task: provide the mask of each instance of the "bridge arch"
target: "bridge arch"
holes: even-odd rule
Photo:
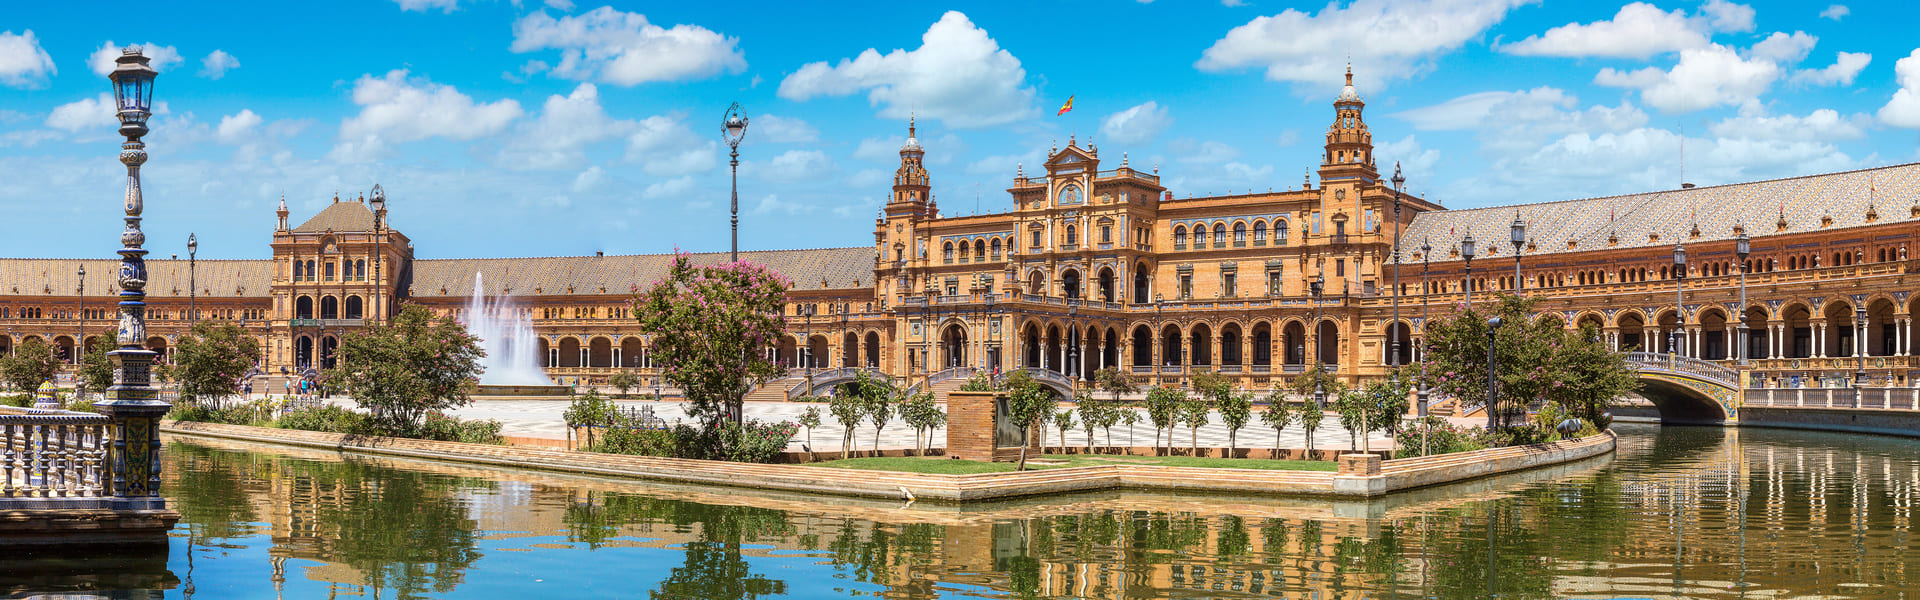
[[[1737,417],[1735,402],[1739,393],[1737,372],[1712,362],[1659,353],[1633,352],[1627,356],[1628,364],[1639,370],[1640,394],[1654,405],[1663,424],[1722,424]]]

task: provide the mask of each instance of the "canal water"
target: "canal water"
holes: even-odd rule
[[[1920,493],[1920,441],[1886,437],[1773,430],[1623,426],[1618,454],[1576,464],[1364,502],[1271,498],[1217,498],[1120,491],[979,505],[929,505],[639,483],[173,437],[167,445],[166,495],[183,514],[165,563],[107,556],[92,564],[16,555],[0,560],[0,593],[115,588],[139,598],[645,598],[703,600],[761,598],[1565,598],[1920,598],[1920,551],[1913,536]]]

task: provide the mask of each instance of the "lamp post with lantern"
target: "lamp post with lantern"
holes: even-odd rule
[[[1738,366],[1745,367],[1749,365],[1750,331],[1745,317],[1747,309],[1747,294],[1746,281],[1750,265],[1747,261],[1751,250],[1750,239],[1743,225],[1735,239],[1736,254],[1740,262],[1739,299],[1740,313],[1736,327],[1738,348],[1736,348]]]
[[[1524,289],[1521,272],[1521,255],[1522,247],[1525,242],[1526,225],[1517,209],[1514,218],[1510,225],[1510,241],[1514,249],[1514,272],[1515,276],[1514,287],[1517,296]]]
[[[730,165],[732,181],[732,188],[730,210],[731,243],[730,248],[730,262],[738,262],[738,192],[737,188],[738,146],[744,136],[749,120],[740,104],[734,101],[723,116],[723,139],[730,149]]]
[[[194,233],[190,233],[187,245],[189,252],[190,279],[189,292],[190,299],[189,312],[189,327],[197,323],[198,318],[197,307],[197,263],[196,259],[197,247],[197,238]]]
[[[1310,333],[1310,343],[1313,347],[1311,368],[1315,375],[1314,380],[1315,384],[1314,399],[1317,408],[1324,409],[1325,405],[1325,396],[1322,380],[1325,375],[1323,368],[1323,359],[1320,354],[1321,348],[1320,332],[1321,328],[1321,301],[1324,288],[1324,276],[1322,272],[1309,281],[1309,288],[1315,304],[1314,320]]]
[[[75,340],[75,348],[72,352],[73,365],[81,365],[81,357],[87,351],[84,339],[86,313],[84,308],[85,292],[85,282],[86,270],[84,264],[80,264],[77,270],[78,282],[77,287],[79,303],[76,322],[77,334]]]
[[[1472,292],[1473,288],[1472,267],[1472,262],[1475,256],[1477,243],[1469,229],[1465,236],[1460,242],[1461,252],[1465,262],[1466,279],[1464,283],[1466,309],[1472,310]]]
[[[108,353],[114,367],[114,382],[94,409],[112,420],[111,490],[121,508],[163,508],[164,500],[157,495],[160,484],[158,419],[170,410],[170,404],[160,399],[150,380],[150,365],[156,353],[146,348],[145,288],[149,282],[142,246],[146,238],[140,227],[144,208],[139,169],[148,158],[141,138],[149,132],[147,122],[151,114],[153,84],[157,74],[140,48],[130,46],[115,60],[115,69],[108,75],[113,84],[120,134],[125,137],[119,159],[127,168],[127,187],[123,203],[125,228],[121,236],[120,263],[115,278],[120,289],[116,349]]]
[[[1671,360],[1678,357],[1680,333],[1685,321],[1684,296],[1684,283],[1687,273],[1687,260],[1686,251],[1683,244],[1676,243],[1673,252],[1673,263],[1671,273],[1676,285],[1676,321],[1674,329],[1668,335],[1668,353]]]
[[[1396,161],[1394,174],[1391,179],[1394,189],[1393,217],[1394,221],[1393,254],[1393,270],[1392,323],[1389,327],[1390,343],[1390,355],[1389,366],[1401,366],[1402,341],[1400,334],[1400,268],[1402,261],[1399,244],[1401,229],[1400,213],[1402,204],[1402,188],[1406,180],[1401,172],[1399,163]]]

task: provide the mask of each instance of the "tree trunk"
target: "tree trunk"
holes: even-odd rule
[[[1027,450],[1029,445],[1029,439],[1032,433],[1027,429],[1023,429],[1023,433],[1021,442],[1021,446],[1017,471],[1024,471],[1027,458]]]
[[[1277,460],[1281,458],[1281,436],[1282,430],[1277,429],[1275,430],[1276,436],[1273,448],[1273,455],[1269,458]]]
[[[1198,426],[1190,426],[1190,456],[1198,457],[1197,450],[1197,432]]]
[[[1234,456],[1237,443],[1237,429],[1230,429],[1229,434],[1229,447],[1225,458],[1233,458]]]

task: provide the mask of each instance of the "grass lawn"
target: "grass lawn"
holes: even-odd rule
[[[1337,469],[1336,463],[1327,461],[1204,458],[1173,456],[1150,457],[1093,454],[1030,456],[1029,470],[1053,468],[1129,464],[1187,467],[1314,471],[1333,471]],[[819,467],[941,474],[960,474],[1012,472],[1017,464],[1012,462],[996,463],[938,458],[904,457],[871,457],[828,461],[811,464]],[[1064,465],[1036,465],[1034,460],[1067,463]]]

